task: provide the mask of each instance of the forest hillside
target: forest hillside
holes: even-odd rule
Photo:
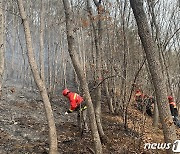
[[[4,98],[0,105],[1,114],[0,118],[1,118],[0,134],[1,138],[0,143],[0,153],[5,154],[18,154],[22,153],[35,154],[44,154],[48,153],[49,149],[48,136],[48,128],[44,112],[43,102],[37,97],[37,94],[31,94],[27,96],[35,98],[33,99],[27,98],[22,91],[18,92],[16,91],[13,93],[10,91],[12,87],[7,87],[6,91],[8,95],[8,98]],[[120,115],[113,115],[109,113],[105,99],[103,102],[102,119],[103,127],[104,131],[107,136],[107,141],[103,145],[103,150],[105,154],[112,154],[135,153],[158,153],[162,154],[166,152],[162,150],[144,149],[145,143],[164,143],[162,128],[163,127],[159,124],[158,128],[154,128],[152,125],[152,118],[147,115],[148,114],[144,115],[134,106],[134,102],[131,103],[130,108],[128,114],[129,118],[128,123],[128,130],[124,130],[123,117]],[[60,154],[91,154],[93,150],[93,143],[90,132],[85,132],[82,138],[77,126],[76,119],[76,113],[66,116],[64,114],[68,107],[68,102],[63,98],[57,95],[52,101],[52,106],[55,118],[56,125],[57,129],[58,143],[58,150]],[[180,138],[180,129],[177,128],[176,130],[179,135],[178,138]],[[19,99],[16,100],[10,100],[15,97]]]
[[[94,154],[113,153],[169,153],[180,152],[180,142],[179,138],[180,118],[179,114],[180,104],[180,28],[179,20],[180,14],[180,0],[68,0],[0,0],[0,124],[0,153],[4,154],[47,153],[52,154],[90,153]]]

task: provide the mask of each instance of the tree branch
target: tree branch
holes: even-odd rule
[[[163,50],[164,52],[168,44],[174,36],[180,29],[179,27],[170,37],[169,39],[166,39],[168,40],[164,43],[163,48]]]
[[[97,9],[101,3],[101,0],[99,0],[99,3],[97,0],[93,0],[95,5],[96,5]]]
[[[114,75],[106,77],[100,82],[90,90],[90,93],[100,86],[104,81],[110,78],[116,77],[120,77],[124,79],[125,81],[126,79],[122,76],[117,74],[115,75]]]

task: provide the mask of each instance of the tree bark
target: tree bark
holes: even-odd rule
[[[73,27],[72,10],[71,12],[69,1],[65,0],[63,0],[64,8],[65,12],[66,24],[66,29],[68,44],[68,48],[69,54],[71,58],[73,65],[79,79],[82,90],[83,91],[85,100],[87,104],[89,114],[91,130],[92,131],[92,135],[95,147],[95,153],[98,154],[102,154],[102,147],[100,139],[96,122],[95,114],[92,102],[88,88],[88,84],[87,84],[85,72],[83,71],[82,67],[79,62],[77,58],[77,56],[75,52],[75,39],[73,31]]]
[[[162,73],[163,71],[166,77],[167,77],[166,80],[167,80],[168,90],[167,90],[169,94],[173,95],[173,89],[170,82],[170,78],[169,69],[167,65],[167,63],[163,49],[162,43],[160,42],[162,42],[160,36],[160,29],[158,25],[156,20],[156,16],[154,11],[155,3],[154,5],[155,1],[147,1],[149,8],[150,11],[149,11],[152,17],[152,25],[153,23],[156,30],[156,36],[157,44],[161,61],[164,65],[164,72],[163,69],[162,67]],[[156,43],[156,41],[153,42]]]
[[[2,83],[3,79],[4,67],[4,21],[3,6],[3,0],[0,0],[0,97],[1,99],[2,91]]]
[[[37,64],[35,60],[34,55],[32,44],[32,40],[31,37],[29,24],[27,19],[25,10],[24,9],[23,2],[22,0],[18,0],[18,5],[24,28],[25,35],[27,48],[27,54],[31,69],[32,70],[35,81],[38,87],[43,100],[46,113],[49,129],[49,134],[50,148],[49,153],[52,154],[56,154],[57,152],[57,138],[55,124],[52,110],[51,106],[47,93],[45,86],[45,84],[40,77],[38,70]]]
[[[101,60],[102,42],[102,23],[101,19],[102,15],[102,8],[101,1],[93,0],[95,5],[96,5],[97,10],[98,14],[98,18],[97,29],[96,31],[95,26],[94,24],[93,27],[95,39],[94,42],[95,42],[96,56],[96,74],[95,78],[97,82],[95,83],[99,84],[100,80],[102,79],[101,68]],[[101,116],[101,86],[98,86],[95,91],[96,95],[95,110],[96,120],[98,128],[98,129],[101,139],[103,139],[105,140],[106,138],[103,130]],[[92,15],[92,11],[90,5],[90,0],[87,0],[87,4],[88,10],[91,16]],[[93,21],[91,20],[92,24],[93,24]],[[90,19],[92,18],[90,16]]]
[[[169,105],[167,99],[166,85],[165,84],[162,73],[159,60],[158,59],[156,49],[155,49],[152,37],[150,33],[150,30],[146,16],[143,6],[143,0],[130,0],[130,3],[137,23],[138,29],[138,33],[140,37],[146,56],[148,63],[153,82],[155,89],[156,96],[157,100],[159,113],[161,122],[163,127],[164,138],[166,143],[173,143],[173,142],[176,138],[175,127],[173,124],[172,117],[171,117]],[[172,153],[172,149],[166,151],[169,153]]]
[[[104,84],[105,91],[107,99],[107,103],[109,108],[110,113],[114,114],[114,109],[112,99],[109,92],[108,85],[108,81],[105,81]]]
[[[158,126],[159,120],[159,116],[157,103],[156,101],[154,104],[153,118],[153,125],[156,129]]]
[[[40,59],[39,57],[40,63],[40,76],[43,82],[45,83],[44,67],[44,26],[45,28],[44,23],[44,15],[45,5],[44,0],[41,0],[41,11],[40,26],[40,57],[39,55]]]

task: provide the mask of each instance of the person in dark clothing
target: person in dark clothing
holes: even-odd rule
[[[139,90],[137,90],[135,94],[135,100],[138,110],[142,111],[143,109],[143,97],[144,97],[142,92]]]
[[[173,118],[174,124],[180,128],[180,121],[178,117],[178,111],[176,106],[176,102],[175,104],[174,100],[172,96],[168,96],[169,103],[170,107],[171,114]]]
[[[146,95],[144,99],[144,103],[147,115],[148,114],[151,118],[153,115],[152,111],[153,113],[153,106],[155,102],[155,101],[154,97],[150,96],[148,96]]]

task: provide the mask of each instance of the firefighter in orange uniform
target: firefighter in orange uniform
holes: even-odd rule
[[[76,111],[78,112],[77,118],[78,126],[80,126],[81,122],[80,115],[81,117],[81,113],[82,113],[82,117],[84,121],[85,125],[86,130],[87,129],[86,118],[86,114],[85,109],[86,111],[87,107],[84,102],[83,98],[78,94],[70,91],[70,90],[66,88],[66,89],[63,90],[62,94],[69,99],[70,104],[70,108],[65,112],[65,115],[69,115],[68,114],[73,112]]]
[[[171,114],[173,118],[174,124],[180,128],[180,121],[178,117],[178,111],[176,106],[176,102],[175,104],[174,100],[172,96],[168,96],[169,103],[170,107]]]

